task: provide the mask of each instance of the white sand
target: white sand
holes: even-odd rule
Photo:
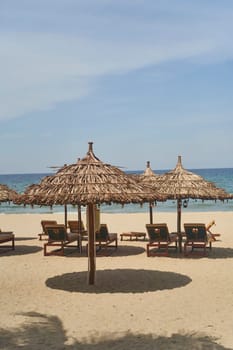
[[[120,349],[233,349],[233,212],[216,212],[214,213],[182,213],[182,222],[208,222],[215,218],[216,224],[212,232],[221,233],[221,240],[214,243],[213,248],[208,257],[198,258],[186,258],[182,256],[160,257],[147,257],[145,252],[146,242],[140,241],[119,241],[119,249],[106,257],[97,257],[96,286],[87,286],[87,257],[69,249],[65,257],[53,256],[43,257],[43,242],[38,240],[37,234],[41,232],[40,219],[54,219],[62,224],[64,218],[63,214],[0,214],[0,229],[14,231],[16,238],[16,251],[2,252],[0,256],[1,282],[0,349],[87,349],[97,350]],[[101,223],[107,223],[110,231],[121,233],[125,231],[145,231],[145,225],[149,219],[149,214],[101,214]],[[156,213],[154,218],[155,222],[167,222],[171,231],[176,229],[176,213]],[[76,219],[75,214],[69,214],[69,219]]]

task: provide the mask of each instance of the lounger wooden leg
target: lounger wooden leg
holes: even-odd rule
[[[47,244],[45,242],[44,247],[44,256],[47,256],[47,249],[46,251]]]
[[[80,234],[78,237],[77,244],[78,249],[79,247],[79,252],[82,253],[82,238]]]
[[[61,255],[64,255],[64,243],[62,241],[61,250]]]
[[[150,256],[149,251],[149,245],[147,243],[147,257],[149,257]]]

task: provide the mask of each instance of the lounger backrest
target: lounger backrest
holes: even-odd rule
[[[56,225],[57,223],[57,221],[53,220],[42,220],[41,222],[42,228],[44,233],[47,234],[46,227],[48,225]]]
[[[79,230],[79,221],[77,220],[69,220],[68,223],[68,227],[69,225],[70,232],[75,232],[76,234]],[[81,230],[85,230],[85,228],[83,223],[81,220]]]
[[[200,241],[204,242],[207,241],[207,237],[206,228],[205,224],[199,223],[195,224],[197,223],[192,224],[188,223],[189,224],[184,224],[184,228],[187,239],[193,241]]]
[[[169,231],[166,223],[162,223],[160,224],[147,224],[146,227],[150,241],[163,241],[167,242],[170,240]]]
[[[46,230],[48,234],[49,238],[49,240],[54,241],[66,241],[67,239],[67,234],[65,225],[61,224],[57,224],[55,225],[48,225],[46,226]]]
[[[109,233],[108,228],[106,224],[100,224],[100,228],[99,229],[96,233],[96,240],[108,240],[109,238]]]

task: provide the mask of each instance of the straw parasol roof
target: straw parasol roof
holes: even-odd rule
[[[82,205],[86,206],[90,203],[98,204],[103,203],[109,204],[113,202],[122,204],[129,203],[142,203],[150,201],[164,200],[164,196],[152,190],[150,186],[136,182],[133,178],[125,173],[117,167],[104,163],[95,156],[92,149],[92,143],[90,142],[88,151],[86,157],[73,164],[64,166],[53,175],[44,177],[39,184],[35,184],[28,186],[24,193],[20,197],[17,201],[17,203],[45,205],[62,205],[67,204],[78,205]]]
[[[17,192],[12,189],[10,189],[7,185],[3,184],[0,184],[0,202],[8,202],[12,201],[18,196]]]
[[[151,168],[150,163],[150,161],[147,161],[146,166],[146,168],[143,174],[140,174],[139,177],[140,181],[145,182],[143,183],[153,184],[158,179],[159,175],[154,172]]]
[[[89,264],[90,268],[89,275],[89,283],[94,285],[95,273],[94,250],[94,227],[93,223],[94,209],[94,204],[109,203],[136,203],[153,202],[157,200],[162,200],[163,196],[158,194],[155,190],[152,191],[151,187],[138,183],[131,177],[118,168],[109,164],[104,163],[96,157],[93,151],[93,143],[89,141],[89,148],[85,157],[79,160],[74,164],[64,166],[51,176],[47,176],[37,185],[32,185],[26,189],[25,193],[19,199],[17,203],[45,205],[52,205],[57,204],[64,205],[68,204],[79,205],[83,205],[87,206],[89,235]]]
[[[154,188],[160,191],[160,193],[165,195],[167,199],[177,199],[177,232],[181,234],[181,213],[182,199],[187,199],[192,198],[192,199],[215,200],[222,200],[231,198],[232,196],[225,191],[224,189],[216,187],[214,183],[206,180],[202,177],[198,175],[183,168],[181,158],[181,156],[178,156],[178,161],[176,167],[172,170],[164,174],[159,176],[155,184]]]
[[[142,184],[147,185],[154,187],[156,187],[156,184],[158,179],[160,175],[156,174],[151,168],[150,163],[150,161],[147,161],[145,171],[141,174],[137,176],[137,180],[142,183]],[[149,207],[150,223],[151,225],[153,222],[153,208],[154,204],[153,203],[149,203]],[[164,201],[166,198],[166,196],[164,196]],[[159,192],[159,189],[158,190]]]
[[[189,198],[198,199],[219,199],[223,200],[229,198],[229,194],[224,190],[215,186],[215,184],[211,182],[206,180],[202,177],[198,175],[183,168],[181,160],[181,156],[178,156],[178,161],[176,167],[172,170],[158,177],[156,184],[159,188],[161,193],[165,194],[168,199],[185,199]]]

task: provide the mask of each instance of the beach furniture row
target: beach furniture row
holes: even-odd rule
[[[80,250],[78,251],[82,253],[83,242],[87,241],[86,242],[86,252],[88,251],[88,247],[87,230],[85,230],[83,223],[79,223],[78,221],[68,221],[68,229],[63,225],[55,223],[57,222],[47,220],[47,221],[42,220],[41,223],[43,229],[43,233],[39,234],[41,240],[41,236],[46,237],[47,242],[44,245],[44,256],[57,254],[64,255],[64,251],[65,247],[73,247]],[[108,247],[117,249],[118,244],[118,240],[117,233],[110,233],[106,224],[100,224],[99,230],[96,233],[96,251],[105,251]],[[72,245],[72,243],[76,242],[76,245]],[[55,248],[60,247],[60,249],[52,249]]]
[[[149,243],[147,243],[147,256],[158,255],[169,255],[169,248],[175,248],[177,251],[179,238],[183,243],[183,248],[185,257],[186,256],[195,252],[198,252],[198,254],[205,255],[207,254],[207,249],[211,250],[212,246],[212,242],[216,240],[216,235],[212,234],[209,230],[210,227],[202,223],[184,223],[184,231],[179,233],[175,232],[170,233],[168,227],[166,223],[162,223],[158,224],[147,224],[146,227],[148,233],[149,239]]]
[[[202,223],[185,223],[183,232],[179,233],[175,232],[170,232],[166,223],[146,224],[146,232],[124,232],[119,235],[122,242],[125,238],[130,241],[139,240],[147,241],[146,248],[147,257],[161,255],[168,256],[172,250],[178,252],[178,243],[180,239],[183,246],[183,252],[185,256],[196,253],[203,255],[207,255],[207,250],[211,250],[212,244],[220,234],[214,234],[210,232],[210,228],[215,222],[211,222],[210,224],[206,225]],[[39,235],[39,240],[47,240],[44,244],[44,255],[64,255],[66,247],[75,248],[81,253],[84,245],[86,246],[86,252],[88,252],[88,240],[87,231],[84,226],[82,221],[72,220],[68,221],[68,228],[63,224],[59,224],[54,220],[41,220],[42,231]],[[118,245],[118,234],[109,232],[107,224],[100,224],[98,229],[95,234],[96,252],[100,252],[104,254],[108,248],[113,248],[117,249]],[[0,229],[0,248],[15,249],[15,236],[12,231],[2,232]]]
[[[147,257],[152,256],[161,255],[168,256],[171,250],[177,251],[179,239],[182,240],[184,256],[195,253],[206,255],[208,249],[211,250],[212,244],[218,235],[210,232],[210,228],[214,222],[208,225],[201,223],[184,223],[184,231],[179,234],[176,232],[170,232],[166,223],[146,224],[146,232],[124,232],[119,235],[122,242],[125,239],[132,241],[135,240],[147,240],[146,249]],[[68,221],[68,230],[64,225],[58,224],[51,220],[49,221],[42,221],[43,235],[48,240],[44,244],[44,255],[48,255],[59,254],[64,255],[64,248],[67,246],[79,249],[80,253],[82,252],[83,243],[85,240],[86,252],[88,251],[88,242],[87,231],[82,222],[80,223],[76,220]],[[118,237],[117,233],[110,233],[106,224],[100,224],[99,230],[96,233],[96,252],[102,251],[104,253],[108,247],[117,249],[118,245]],[[49,253],[48,248],[53,248]],[[54,248],[60,247],[60,249],[53,249]],[[74,242],[77,244],[72,245]]]

